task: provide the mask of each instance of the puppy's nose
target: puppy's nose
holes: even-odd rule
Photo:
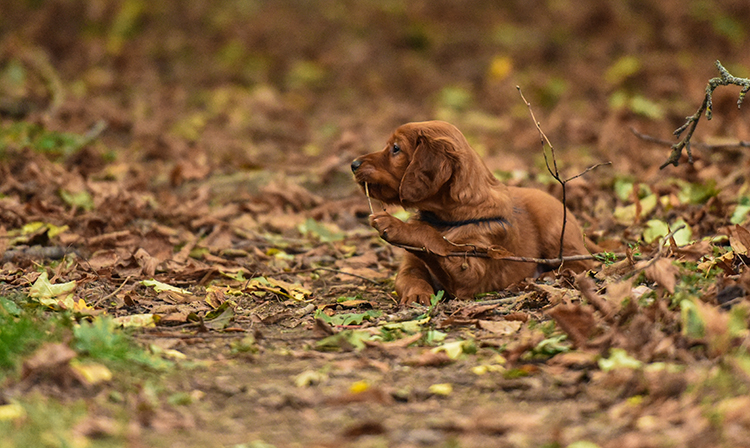
[[[362,162],[359,160],[354,160],[351,164],[351,168],[352,172],[356,172],[357,169],[361,166]]]

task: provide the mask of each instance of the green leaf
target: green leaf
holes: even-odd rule
[[[553,356],[560,353],[565,353],[570,351],[570,347],[569,343],[566,343],[567,339],[567,335],[560,335],[549,337],[541,341],[537,345],[532,351],[531,353],[546,356]]]
[[[625,350],[617,348],[610,349],[610,358],[601,358],[598,363],[601,370],[606,372],[618,368],[638,369],[642,366],[642,362],[630,356]]]
[[[631,179],[617,178],[614,182],[613,188],[615,193],[620,200],[625,201],[629,200],[633,191],[634,181]]]
[[[371,320],[379,317],[382,315],[382,311],[378,310],[369,310],[363,313],[342,313],[331,316],[326,315],[322,310],[317,310],[315,314],[315,318],[320,318],[329,324],[338,326],[359,325],[365,320]]]
[[[76,193],[68,192],[67,190],[61,189],[59,192],[60,196],[65,203],[72,207],[78,208],[87,211],[93,210],[94,206],[93,199],[89,192],[84,190]]]
[[[623,207],[616,207],[613,215],[617,222],[624,225],[631,225],[635,222],[637,208],[635,204],[631,204]],[[656,194],[650,194],[640,200],[641,208],[641,212],[640,217],[642,218],[648,216],[651,212],[656,207],[658,198]]]
[[[682,334],[693,339],[699,339],[704,337],[706,333],[705,328],[705,320],[700,314],[698,308],[692,300],[693,299],[685,299],[680,302],[682,329]]]
[[[22,309],[13,301],[5,297],[0,296],[0,304],[4,309],[7,313],[15,317],[20,317],[22,313]]]
[[[739,202],[734,211],[729,221],[733,224],[742,224],[745,220],[750,209],[750,197],[746,196],[742,196],[739,200]]]
[[[227,327],[234,317],[234,309],[231,307],[229,302],[224,302],[218,308],[207,313],[204,319],[204,324],[207,328],[217,330],[222,330]]]
[[[731,337],[746,337],[748,328],[748,317],[750,317],[750,310],[744,304],[732,307],[729,313],[728,331]]]
[[[468,108],[473,101],[472,93],[462,87],[454,86],[449,86],[442,89],[439,96],[439,104],[443,107],[455,110],[464,110]]]
[[[476,353],[476,345],[473,340],[460,340],[458,341],[449,342],[430,350],[435,353],[445,352],[450,359],[455,360],[461,355],[465,353],[470,354]]]
[[[641,62],[636,56],[628,55],[620,58],[609,67],[605,73],[605,79],[607,83],[614,85],[620,84],[628,78],[638,73],[641,69]]]
[[[424,325],[426,325],[430,320],[429,316],[424,318],[420,319],[398,322],[389,322],[382,325],[381,328],[391,331],[396,330],[401,330],[409,334],[417,333],[421,331]]]
[[[684,224],[684,228],[674,233],[673,237],[677,246],[683,246],[690,243],[692,240],[692,232],[689,226],[681,219],[676,220],[671,226],[660,220],[655,219],[653,220],[649,220],[646,224],[646,228],[643,233],[643,238],[645,242],[649,244],[669,234],[670,228],[674,229]]]
[[[316,343],[316,349],[323,351],[337,351],[341,350],[346,351],[350,351],[354,350],[359,351],[365,347],[364,341],[372,340],[372,336],[369,332],[360,330],[344,330],[336,334],[327,337],[321,340]]]
[[[662,107],[654,102],[640,95],[635,95],[630,100],[629,106],[631,111],[636,114],[644,116],[651,119],[658,120],[663,118],[665,114]]]
[[[678,179],[677,183],[681,188],[677,195],[678,199],[683,203],[690,204],[702,204],[708,201],[712,197],[718,195],[719,191],[714,180],[710,180],[703,184],[686,182]]]

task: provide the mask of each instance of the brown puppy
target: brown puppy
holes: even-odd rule
[[[395,287],[402,305],[414,302],[429,304],[430,295],[441,289],[458,298],[471,298],[478,293],[501,290],[514,283],[537,274],[540,267],[533,263],[460,256],[444,256],[452,252],[467,252],[466,245],[500,249],[519,257],[558,258],[564,207],[560,201],[540,190],[505,186],[493,175],[456,127],[446,122],[429,121],[405,124],[395,131],[382,151],[360,157],[350,164],[356,180],[364,188],[366,183],[371,197],[419,212],[406,223],[384,212],[371,215],[370,222],[384,240],[391,243],[420,249],[407,252],[398,272]],[[572,215],[568,212],[563,251],[564,256],[587,254],[580,226]],[[565,267],[580,271],[593,267],[592,261],[565,262]]]

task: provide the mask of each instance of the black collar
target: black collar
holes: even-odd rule
[[[437,217],[433,212],[425,211],[419,211],[419,220],[424,222],[434,227],[445,228],[461,227],[467,225],[487,223],[500,223],[503,227],[509,223],[506,218],[501,216],[484,218],[480,218],[457,221],[444,221]]]

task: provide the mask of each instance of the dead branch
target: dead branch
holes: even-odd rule
[[[669,157],[659,168],[662,169],[669,165],[678,166],[683,148],[686,152],[688,157],[688,162],[692,164],[693,160],[691,150],[691,138],[704,111],[706,112],[706,119],[711,121],[712,115],[712,96],[713,92],[718,86],[735,85],[742,87],[737,102],[738,109],[740,108],[745,96],[750,89],[750,79],[746,78],[739,78],[732,75],[723,67],[718,59],[715,64],[721,76],[710,79],[705,89],[706,93],[703,102],[694,115],[686,117],[686,122],[672,133],[678,137],[687,129],[687,134],[678,142],[671,146],[672,151]]]
[[[605,255],[617,259],[623,259],[627,258],[627,253],[601,253],[585,255],[581,255],[565,256],[561,258],[540,258],[511,256],[497,255],[501,252],[496,249],[472,245],[467,247],[465,251],[457,251],[448,253],[441,256],[448,257],[462,257],[491,258],[496,260],[542,264],[551,265],[561,264],[567,261],[598,260]],[[389,243],[390,245],[412,252],[430,252],[426,247],[418,247]],[[458,248],[463,246],[456,245]]]
[[[744,141],[740,140],[740,141],[733,143],[710,144],[702,143],[691,143],[691,147],[696,147],[698,148],[712,150],[726,148],[750,148],[750,141]],[[630,131],[637,137],[648,142],[664,146],[672,147],[673,145],[672,141],[662,139],[646,134],[640,132],[631,126]]]
[[[557,165],[554,147],[551,142],[542,129],[540,123],[536,118],[530,103],[527,101],[522,92],[520,86],[516,86],[520,96],[527,107],[539,134],[542,147],[542,151],[547,169],[550,174],[561,186],[562,190],[563,220],[560,237],[560,245],[558,259],[561,263],[567,258],[563,257],[564,243],[564,238],[567,220],[566,188],[566,184],[570,181],[584,175],[590,171],[604,165],[610,165],[611,161],[597,164],[588,168],[582,172],[565,180],[562,179],[559,171]],[[546,155],[548,154],[544,150],[545,143],[549,146],[552,159],[552,168]],[[573,261],[569,256],[568,261]]]

